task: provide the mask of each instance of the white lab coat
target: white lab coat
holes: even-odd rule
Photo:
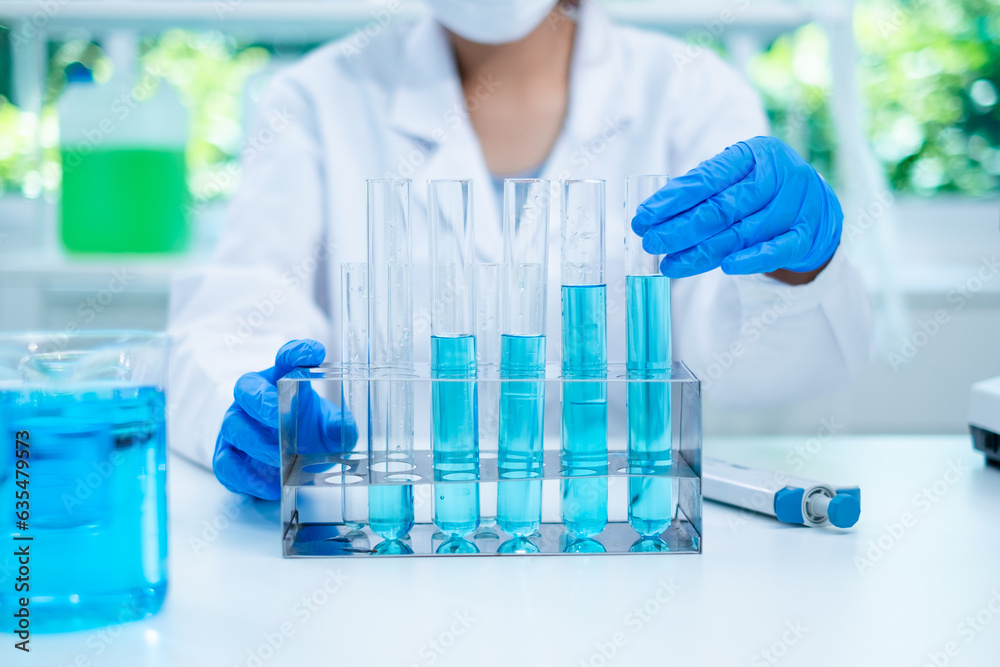
[[[466,108],[504,83],[487,76],[470,99],[465,100],[445,33],[430,17],[405,25],[390,24],[358,54],[337,42],[318,49],[273,78],[249,134],[240,189],[229,207],[227,223],[209,267],[176,278],[171,301],[170,331],[175,336],[170,377],[170,441],[176,450],[207,465],[237,377],[272,365],[275,351],[289,339],[311,337],[327,343],[329,361],[339,359],[340,263],[366,261],[365,178],[412,178],[411,219],[415,265],[426,265],[428,236],[424,220],[427,178],[473,178],[476,244],[480,261],[500,261],[499,204]],[[741,76],[709,51],[693,55],[685,44],[661,35],[613,25],[597,2],[583,1],[571,69],[570,101],[564,127],[542,172],[543,179],[606,178],[608,210],[608,332],[610,361],[624,361],[624,177],[629,174],[681,174],[737,141],[768,132],[759,99]],[[868,362],[871,352],[871,321],[866,292],[857,272],[838,251],[830,265],[810,285],[791,287],[764,276],[732,277],[718,270],[672,283],[674,358],[683,360],[704,383],[708,399],[738,407],[770,404],[821,392],[846,382]],[[559,359],[559,224],[553,214],[548,301],[549,359]],[[429,333],[427,283],[414,279],[416,356],[426,358]]]

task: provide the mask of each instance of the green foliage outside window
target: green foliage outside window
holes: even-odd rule
[[[1000,0],[862,0],[857,8],[855,30],[861,57],[859,76],[869,137],[895,191],[921,195],[949,193],[978,196],[1000,193]],[[265,67],[271,55],[263,47],[242,45],[221,33],[172,30],[142,45],[141,65],[175,87],[191,110],[188,158],[191,190],[196,199],[229,194],[235,184],[220,175],[238,155],[241,137],[243,90],[248,78]],[[829,105],[828,45],[823,31],[812,24],[779,39],[751,62],[750,73],[768,108],[775,134],[791,143],[830,179],[836,151],[835,136]],[[54,103],[63,85],[63,69],[74,60],[93,68],[98,83],[111,75],[110,65],[98,47],[88,42],[72,42],[54,46],[46,103],[40,118],[22,111],[7,101],[0,88],[0,192],[19,191],[31,197],[59,191],[58,123]]]

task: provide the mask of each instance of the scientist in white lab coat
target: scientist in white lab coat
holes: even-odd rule
[[[436,178],[473,178],[478,261],[500,261],[500,192],[503,177],[608,180],[609,351],[623,350],[624,250],[617,230],[641,233],[646,250],[666,256],[661,270],[672,278],[673,357],[684,361],[705,384],[707,399],[735,407],[772,404],[842,386],[870,361],[872,333],[868,297],[858,274],[838,249],[843,217],[835,195],[819,175],[786,145],[770,137],[758,97],[740,75],[709,51],[697,53],[670,37],[613,25],[597,0],[427,0],[432,15],[415,22],[392,21],[366,43],[352,38],[320,48],[274,77],[261,103],[243,157],[242,182],[210,266],[175,279],[170,328],[175,339],[171,371],[170,439],[174,449],[213,468],[226,488],[264,498],[278,498],[277,380],[294,366],[339,360],[339,265],[366,260],[365,178],[411,178],[414,262],[426,261],[425,180]],[[627,174],[671,174],[676,178],[629,217],[618,206]],[[430,337],[418,303],[427,290],[417,283],[415,341]],[[551,277],[548,322],[558,328],[558,278]],[[558,225],[554,225],[550,268],[558,267]],[[318,410],[335,423],[337,408],[321,400]],[[336,447],[339,427],[332,429],[326,445]]]

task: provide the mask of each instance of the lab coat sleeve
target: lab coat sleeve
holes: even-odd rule
[[[211,263],[173,278],[169,322],[172,339],[168,411],[169,441],[174,450],[199,463],[210,467],[215,442],[225,411],[233,400],[233,387],[240,374],[272,366],[276,350],[290,339],[310,337],[325,342],[330,328],[328,317],[315,302],[316,284],[323,282],[331,247],[324,234],[322,172],[319,143],[308,97],[290,79],[278,74],[265,94],[241,155],[242,183],[228,208],[226,222]]]
[[[673,281],[674,352],[702,381],[706,399],[726,407],[753,407],[777,404],[816,395],[844,385],[867,365],[872,355],[872,321],[867,292],[860,276],[841,248],[812,283],[792,287],[765,275],[729,276],[718,269],[699,276]],[[768,125],[757,94],[742,77],[711,54],[705,54],[691,65],[694,78],[692,104],[678,118],[671,150],[672,173],[681,174],[738,141],[768,133]]]

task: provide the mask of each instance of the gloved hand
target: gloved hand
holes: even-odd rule
[[[263,371],[247,373],[238,379],[234,392],[235,401],[226,413],[216,444],[213,460],[213,469],[218,480],[229,490],[271,500],[280,498],[277,380],[296,368],[318,366],[325,358],[325,347],[317,341],[307,339],[288,342],[277,353],[274,366]],[[306,451],[336,451],[354,444],[358,436],[356,426],[350,412],[342,414],[339,406],[317,395],[311,386],[301,386],[299,392],[299,420],[297,434],[300,445]]]
[[[843,215],[837,196],[819,174],[785,143],[772,137],[756,137],[731,146],[665,186],[640,205],[632,221],[632,230],[643,237],[643,249],[652,254],[666,254],[660,266],[662,274],[674,278],[692,276],[720,267],[727,274],[767,273],[782,269],[803,273],[819,268],[831,258],[840,242]]]

